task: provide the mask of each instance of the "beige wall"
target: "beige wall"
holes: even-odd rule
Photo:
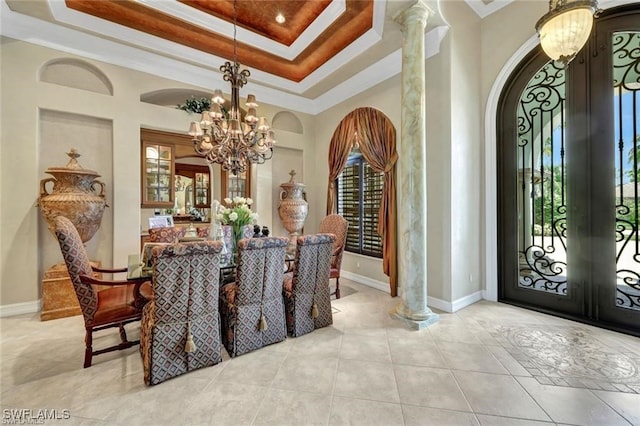
[[[448,2],[443,8],[443,13],[453,28],[449,31],[451,62],[450,89],[451,109],[450,118],[451,124],[450,155],[451,165],[450,212],[451,224],[449,233],[451,249],[450,254],[451,287],[450,293],[444,295],[445,300],[452,301],[481,290],[481,224],[479,212],[481,208],[480,185],[482,181],[480,156],[481,152],[482,130],[481,121],[480,76],[478,66],[482,59],[480,45],[480,18],[463,2]]]
[[[85,155],[80,160],[81,165],[111,178],[107,190],[111,203],[101,229],[88,245],[92,255],[101,256],[103,261],[118,266],[125,264],[129,253],[138,253],[141,224],[140,195],[140,127],[186,133],[190,117],[181,110],[139,102],[140,94],[167,88],[190,88],[180,83],[96,61],[86,60],[107,76],[113,87],[113,96],[39,81],[40,70],[48,61],[72,55],[2,37],[1,62],[1,140],[0,247],[0,306],[34,302],[39,299],[42,269],[62,260],[54,239],[41,229],[45,225],[36,206],[39,192],[39,180],[49,176],[42,173],[47,167],[66,165],[66,152],[72,145]],[[313,146],[309,134],[290,136],[277,134],[278,146],[302,150],[304,163],[310,162],[306,149]],[[271,197],[256,200],[262,223],[271,226],[273,207]],[[272,162],[257,167],[256,180],[271,190]],[[261,102],[260,113],[270,119],[281,110]],[[296,113],[306,131],[313,132],[312,116]],[[96,143],[100,144],[99,155],[90,155]],[[93,131],[97,126],[104,129],[98,136]]]
[[[309,171],[314,177],[313,181],[309,181],[308,193],[313,201],[309,201],[319,208],[313,210],[317,214],[311,220],[307,220],[310,230],[316,230],[320,220],[326,211],[326,198],[328,183],[328,157],[330,140],[336,128],[345,115],[360,107],[373,107],[378,109],[388,117],[396,128],[398,141],[400,137],[400,74],[358,95],[351,98],[316,116],[317,127],[316,134],[316,142],[317,146],[316,155],[318,160],[313,164],[315,170]],[[388,279],[382,271],[382,260],[344,252],[342,268],[353,273],[388,284]]]

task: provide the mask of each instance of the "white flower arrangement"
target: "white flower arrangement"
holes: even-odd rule
[[[242,234],[242,230],[245,225],[254,224],[258,219],[258,214],[251,211],[250,206],[253,202],[252,198],[234,197],[233,200],[229,198],[225,198],[219,208],[216,214],[216,219],[223,224],[232,226],[235,238],[238,240]]]

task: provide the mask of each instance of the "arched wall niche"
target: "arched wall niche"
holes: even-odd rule
[[[302,123],[296,115],[290,112],[286,111],[279,111],[274,117],[272,123],[274,129],[286,131],[299,134],[303,134],[304,131]]]
[[[197,99],[204,98],[211,98],[212,94],[211,92],[188,89],[176,88],[165,89],[148,92],[140,95],[140,102],[142,102],[160,106],[165,106],[175,108],[180,104],[182,104],[192,96]]]
[[[113,85],[107,76],[99,69],[95,66],[87,62],[81,60],[69,58],[60,58],[49,61],[42,66],[40,72],[40,81],[49,83],[88,91],[113,96]]]

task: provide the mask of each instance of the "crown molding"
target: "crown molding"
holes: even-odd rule
[[[486,4],[483,0],[464,0],[469,6],[480,18],[484,18],[501,9],[514,1],[515,0],[494,0]]]
[[[219,65],[225,62],[224,58],[192,48],[115,23],[108,21],[68,8],[63,1],[55,0],[47,0],[56,21],[113,39],[118,40],[123,44],[137,47],[145,51],[149,51],[164,55],[169,55],[183,61],[200,64],[210,67],[217,72]],[[382,39],[386,1],[374,1],[373,22],[372,28],[298,83],[257,69],[251,70],[252,80],[297,94],[303,93],[331,75],[335,69],[342,67],[356,56],[369,49]],[[255,46],[254,39],[258,35],[244,29],[238,40]],[[319,25],[323,25],[325,29],[333,15],[326,15]],[[234,33],[232,24],[221,20],[226,25],[227,29],[221,31]],[[280,46],[279,50],[286,47],[269,39],[263,38],[273,45]],[[161,2],[144,0],[144,3],[165,4],[174,2]],[[203,18],[199,16],[197,24],[202,24]],[[73,28],[60,26],[60,32],[65,28],[71,30]],[[296,51],[287,52],[287,57]],[[174,9],[179,5],[183,5],[177,2]],[[312,37],[311,33],[304,37]],[[334,9],[330,13],[337,13]],[[299,42],[306,43],[306,39]]]
[[[12,11],[4,0],[0,4],[0,30],[2,35],[67,53],[139,71],[213,91],[222,81],[219,71],[206,68],[206,66],[216,67],[223,60],[210,54],[206,62],[202,61],[202,52],[198,52],[202,66],[143,50],[70,28],[61,26]],[[314,115],[326,110],[364,91],[401,72],[401,49],[399,49],[315,99],[309,99],[298,94],[307,89],[347,61],[362,50],[355,42],[300,83],[296,83],[265,73],[253,69],[250,90],[260,99],[268,99],[270,104],[286,109]],[[429,31],[425,36],[425,58],[438,54],[440,44],[449,29],[445,25]],[[279,88],[273,88],[261,83],[271,84],[278,79]],[[384,20],[377,17],[378,24],[383,26]],[[220,79],[212,78],[212,74],[220,75]],[[298,93],[289,93],[281,88],[287,89]],[[370,34],[371,39],[375,38],[376,34]]]

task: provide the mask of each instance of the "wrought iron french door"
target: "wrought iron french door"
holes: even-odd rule
[[[547,58],[539,49],[531,53],[512,76],[502,95],[498,119],[499,300],[635,334],[640,334],[640,5],[613,9],[597,19],[591,39],[576,59],[565,69]]]

